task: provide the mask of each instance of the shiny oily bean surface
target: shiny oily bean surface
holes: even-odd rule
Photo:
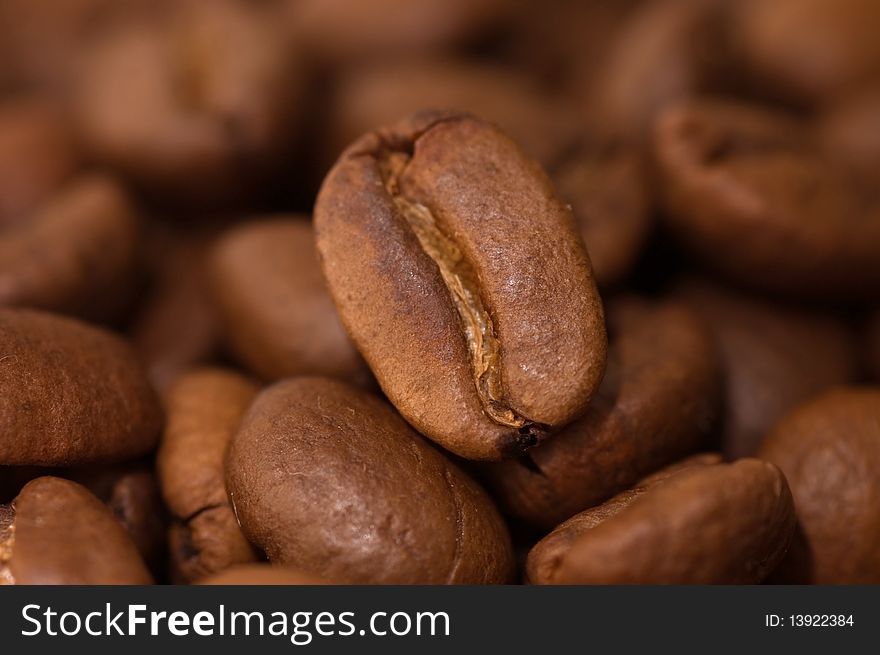
[[[790,553],[779,572],[778,580],[791,583],[842,584],[880,584],[880,437],[880,387],[843,387],[828,392],[801,405],[782,420],[761,445],[759,456],[779,466],[789,481],[797,509],[799,529]]]
[[[763,438],[786,413],[803,401],[829,388],[854,381],[858,373],[858,354],[853,334],[842,321],[831,315],[746,295],[705,281],[689,279],[680,283],[673,293],[707,321],[717,341],[724,371],[724,410],[721,422],[721,446],[725,456],[732,459],[754,456]]]
[[[230,445],[226,467],[227,488],[245,535],[276,564],[296,567],[337,582],[386,584],[501,583],[509,581],[513,573],[513,553],[507,529],[485,492],[441,453],[415,433],[383,400],[343,383],[322,378],[296,378],[278,383],[259,394]]]
[[[817,145],[805,125],[767,108],[726,101],[696,100],[670,108],[657,120],[653,146],[660,199],[667,221],[680,240],[708,264],[738,282],[774,292],[816,299],[874,297],[880,286],[880,204]]]
[[[129,535],[105,505],[81,485],[64,479],[46,476],[27,483],[11,505],[0,506],[0,584],[152,584],[152,579]]]
[[[722,462],[722,455],[714,453],[701,453],[687,458],[657,471],[640,481],[631,488],[621,492],[599,505],[574,515],[561,523],[531,548],[526,558],[525,575],[525,582],[533,584],[551,584],[562,559],[574,543],[582,534],[617,514],[648,489],[689,467],[715,465]]]
[[[366,135],[347,150],[325,180],[314,211],[318,245],[329,286],[344,323],[390,401],[417,430],[456,454],[473,459],[494,459],[519,454],[583,412],[604,372],[606,343],[602,309],[588,259],[570,212],[557,198],[546,175],[506,136],[480,119],[456,114],[419,114],[391,128]]]
[[[37,308],[78,316],[93,320],[109,320],[118,316],[130,303],[138,269],[138,246],[141,230],[140,220],[123,190],[111,179],[98,175],[87,175],[73,180],[26,219],[6,228],[0,227],[0,306],[15,306]]]
[[[557,584],[754,584],[763,581],[780,561],[788,548],[796,522],[791,494],[782,473],[773,465],[757,460],[746,459],[730,464],[689,467],[638,494],[623,508],[602,517],[602,508],[586,511],[600,513],[599,521],[576,538],[563,556],[550,581]]]
[[[74,320],[32,310],[0,309],[0,465],[43,465],[56,466],[119,461],[144,454],[155,447],[163,419],[158,401],[135,354],[126,342],[109,332]]]
[[[232,565],[254,561],[258,556],[242,534],[227,497],[224,475],[224,464],[227,447],[243,416],[259,389],[252,381],[236,373],[220,369],[198,369],[182,375],[170,388],[165,399],[167,421],[156,462],[163,496],[173,516],[169,539],[172,577],[181,582],[190,582],[225,569]]]
[[[720,396],[721,369],[711,333],[692,311],[674,303],[654,303],[632,297],[613,301],[608,310],[610,345],[608,370],[599,391],[583,416],[545,443],[518,459],[491,464],[485,471],[491,488],[506,513],[529,524],[547,529],[635,484],[647,474],[697,449],[709,430],[717,413]]]
[[[312,224],[304,217],[278,217],[245,223],[225,234],[213,248],[210,270],[211,285],[226,341],[237,359],[248,369],[263,379],[275,380],[296,375],[325,375],[365,386],[371,379],[369,371],[343,328],[322,274],[316,251]]]

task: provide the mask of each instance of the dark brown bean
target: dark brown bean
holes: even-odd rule
[[[368,134],[349,148],[325,180],[316,205],[315,224],[324,271],[342,319],[389,399],[417,430],[459,455],[474,459],[492,459],[519,454],[582,413],[603,375],[606,343],[601,306],[586,254],[570,213],[557,198],[544,172],[496,128],[474,118],[448,114],[421,114],[392,128]]]
[[[152,579],[129,536],[107,507],[82,486],[70,481],[53,477],[42,477],[28,483],[10,506],[0,506],[0,584],[150,584]]]
[[[296,567],[336,582],[385,584],[502,583],[510,580],[513,572],[513,553],[507,529],[485,492],[450,461],[421,438],[383,400],[343,383],[322,378],[298,378],[281,382],[259,394],[230,445],[226,468],[227,488],[243,530],[252,543],[263,549],[272,563]]]
[[[858,372],[858,355],[853,335],[842,322],[829,315],[750,297],[704,282],[689,280],[679,285],[676,294],[706,320],[716,337],[725,373],[725,407],[721,437],[723,453],[731,459],[754,456],[762,439],[778,420],[799,403],[826,389],[855,380]]]
[[[328,583],[321,578],[291,568],[259,563],[255,564],[235,566],[201,580],[198,584],[205,585],[324,585]]]
[[[712,425],[720,395],[721,369],[710,332],[692,312],[674,304],[653,304],[632,297],[610,304],[608,316],[611,339],[608,368],[603,384],[584,415],[546,443],[521,458],[490,465],[485,471],[497,498],[508,514],[533,526],[549,529],[580,511],[596,505],[632,485],[647,474],[697,449]]]
[[[759,456],[779,466],[787,477],[794,497],[800,530],[787,559],[780,568],[778,580],[791,583],[844,584],[880,584],[880,414],[880,387],[844,387],[826,393],[801,405],[782,420],[761,445]]]
[[[126,460],[150,451],[158,440],[162,417],[158,402],[134,353],[127,343],[111,333],[75,320],[29,310],[0,309],[0,464],[61,466]]]

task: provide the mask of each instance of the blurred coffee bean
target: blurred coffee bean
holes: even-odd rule
[[[834,317],[740,294],[702,281],[690,280],[679,285],[675,294],[706,319],[716,337],[725,372],[725,395],[722,446],[725,455],[733,459],[755,455],[760,442],[777,421],[796,405],[828,388],[853,381],[858,373],[858,356],[853,332]]]
[[[880,22],[880,4],[874,0],[741,0],[732,3],[732,32],[747,69],[764,85],[770,95],[787,97],[812,103],[825,103],[836,100],[841,93],[867,83],[880,81],[880,42],[877,38],[877,26]]]
[[[323,585],[328,583],[324,579],[288,567],[284,567],[261,563],[235,566],[199,581],[200,585]]]
[[[94,43],[76,83],[74,102],[76,125],[87,153],[101,163],[122,172],[141,186],[186,202],[216,201],[246,194],[275,165],[293,136],[304,77],[301,60],[272,16],[256,6],[229,0],[210,2],[186,2],[153,21],[143,21],[112,31]]]
[[[57,189],[71,177],[78,165],[77,153],[63,115],[59,108],[47,100],[35,97],[21,96],[0,102],[0,231],[4,227],[27,217]]]
[[[78,177],[55,193],[26,219],[0,229],[0,306],[38,308],[94,320],[109,321],[116,319],[130,306],[140,271],[140,253],[141,220],[123,189],[113,180],[101,175],[86,174]]]
[[[880,86],[875,86],[868,90],[846,96],[838,100],[822,115],[818,125],[819,137],[832,156],[849,166],[856,176],[878,196],[880,183]]]
[[[880,387],[848,387],[830,391],[801,405],[784,418],[761,445],[759,456],[779,466],[788,478],[797,508],[799,532],[792,545],[791,551],[776,576],[779,581],[791,583],[842,584],[880,584],[880,423]]]
[[[474,40],[493,27],[510,11],[510,4],[504,0],[422,0],[415,2],[408,0],[287,0],[288,20],[293,38],[302,43],[309,56],[321,62],[340,64],[354,62],[369,58],[402,57],[450,48]]]
[[[723,101],[695,100],[671,108],[657,121],[652,152],[656,163],[658,191],[668,223],[678,238],[707,264],[745,285],[817,301],[876,297],[880,287],[880,202],[859,186],[817,144],[807,125],[765,107]]]
[[[271,380],[298,375],[325,375],[367,387],[373,377],[343,328],[321,272],[315,245],[314,231],[307,218],[299,216],[276,216],[243,224],[226,232],[213,248],[210,266],[210,282],[225,340],[237,360],[261,378]]]

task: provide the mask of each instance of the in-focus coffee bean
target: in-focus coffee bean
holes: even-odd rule
[[[499,130],[473,117],[453,114],[420,114],[393,127],[368,134],[350,147],[325,179],[315,209],[316,233],[325,275],[343,321],[390,401],[417,430],[460,456],[475,459],[494,459],[519,454],[583,412],[602,377],[606,345],[602,309],[584,247],[568,210],[558,199],[545,173]]]
[[[513,574],[513,553],[507,528],[486,493],[446,457],[415,433],[392,408],[379,398],[338,381],[318,378],[293,378],[262,391],[248,411],[230,445],[226,466],[227,489],[244,533],[275,564],[288,565],[330,580],[347,583],[418,584],[468,584],[509,582]]]

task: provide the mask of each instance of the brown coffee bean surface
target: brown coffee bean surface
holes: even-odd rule
[[[601,305],[584,248],[569,211],[558,200],[544,172],[496,128],[475,118],[453,114],[420,114],[391,128],[370,133],[349,147],[326,178],[316,204],[315,225],[324,271],[343,321],[389,399],[414,428],[456,454],[473,459],[495,459],[520,453],[583,412],[603,374],[606,343]]]
[[[487,494],[455,465],[413,431],[386,403],[372,395],[335,380],[316,378],[297,378],[280,382],[259,394],[230,444],[226,467],[227,489],[245,535],[276,564],[296,567],[337,582],[387,584],[508,583],[513,573],[513,553],[507,529]]]

